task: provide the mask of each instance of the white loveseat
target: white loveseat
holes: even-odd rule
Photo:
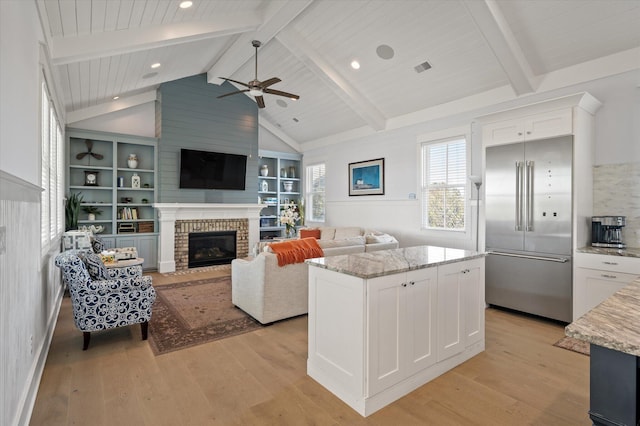
[[[263,324],[308,313],[308,266],[305,262],[278,266],[278,257],[267,248],[251,260],[237,259],[232,260],[232,303]],[[394,237],[378,232],[355,227],[345,228],[333,228],[325,227],[320,229],[321,237],[317,242],[323,249],[325,257],[337,255],[398,248],[398,242]]]

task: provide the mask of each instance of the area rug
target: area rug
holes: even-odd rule
[[[261,328],[261,324],[233,305],[231,301],[231,276],[213,278],[156,286],[157,297],[153,307],[152,319],[149,323],[149,341],[154,354],[159,355],[247,332]]]
[[[554,345],[555,346],[566,349],[585,355],[590,356],[590,345],[588,342],[570,337],[566,336],[556,342]]]

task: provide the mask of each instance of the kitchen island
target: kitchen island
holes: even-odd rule
[[[363,416],[367,416],[465,361],[484,350],[484,254],[472,251],[430,246],[420,246],[401,249],[329,257],[309,260],[309,324],[307,373]]]
[[[640,376],[638,367],[640,366],[640,278],[619,290],[600,304],[566,327],[565,332],[567,336],[590,342],[590,406],[589,415],[594,425],[637,425],[640,420]]]

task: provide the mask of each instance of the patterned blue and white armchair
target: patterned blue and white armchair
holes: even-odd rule
[[[106,268],[97,254],[86,251],[69,250],[56,256],[55,264],[63,270],[63,279],[69,290],[72,302],[75,326],[84,333],[83,351],[89,347],[90,332],[141,323],[142,339],[146,341],[148,333],[148,322],[151,318],[153,305],[156,295],[150,276],[142,276],[142,270],[140,266],[135,266],[123,268]]]

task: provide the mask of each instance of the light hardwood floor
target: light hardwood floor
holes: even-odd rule
[[[70,301],[67,296],[63,303],[32,416],[31,425],[150,425],[514,425],[588,425],[589,385],[589,357],[552,346],[563,334],[563,326],[554,323],[493,309],[486,311],[486,351],[367,418],[362,417],[306,375],[307,320],[305,316],[277,323],[256,331],[155,357],[146,341],[140,341],[140,327],[130,327],[93,334],[88,352],[82,352],[82,335],[73,325]],[[194,274],[169,276],[153,273],[154,285],[202,278],[220,272],[199,272]]]

